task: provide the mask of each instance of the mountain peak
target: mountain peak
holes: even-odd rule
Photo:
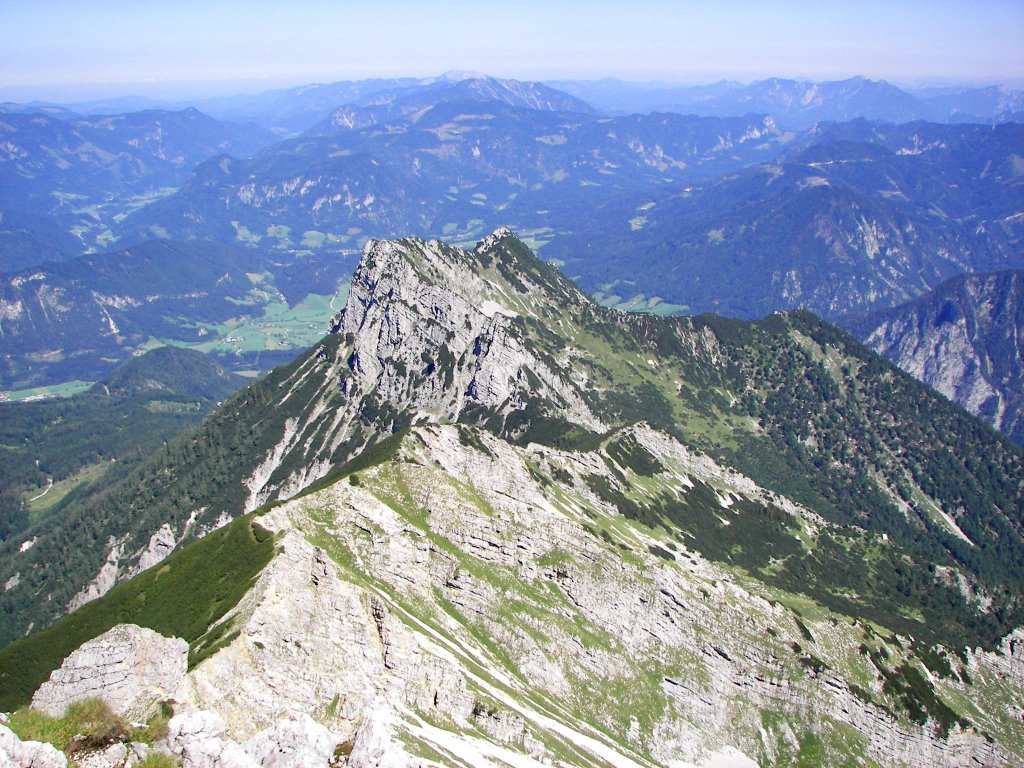
[[[228,525],[61,626],[94,626],[80,617],[153,622],[180,600],[205,617],[214,598],[221,618],[169,626],[192,644],[191,706],[222,708],[238,739],[247,738],[285,707],[317,717],[360,750],[358,730],[377,713],[376,696],[404,703],[406,733],[422,734],[425,721],[469,735],[508,733],[510,700],[541,736],[554,720],[530,702],[559,702],[560,734],[581,714],[581,731],[628,749],[642,761],[614,760],[615,765],[667,765],[699,753],[681,751],[674,734],[707,750],[727,744],[750,756],[814,733],[817,757],[860,755],[879,765],[931,764],[1009,764],[1020,755],[1021,715],[1000,703],[1019,699],[1021,652],[1003,642],[1021,624],[1024,540],[1020,520],[1023,455],[924,387],[806,311],[777,314],[760,321],[626,315],[593,304],[505,227],[468,250],[416,238],[370,241],[331,334],[300,358],[253,383],[137,474],[59,517],[69,531],[99,520],[109,549],[93,558],[34,527],[40,540],[25,550],[13,539],[0,550],[0,609],[24,628],[32,616],[14,601],[37,600],[36,616],[51,618],[73,588],[63,572],[44,565],[59,559],[75,574],[131,574],[194,533],[264,506],[258,519]],[[6,682],[20,657],[0,655],[0,681]],[[714,729],[733,722],[749,724],[722,742]],[[219,574],[228,571],[236,605],[225,603]],[[14,648],[43,647],[48,636],[37,635]],[[226,568],[233,551],[252,568]],[[509,746],[524,745],[525,722]],[[772,752],[769,764],[798,762]],[[967,650],[1011,648],[1002,656]],[[462,752],[465,764],[492,763]]]
[[[437,77],[434,81],[462,82],[461,81],[478,79],[489,80],[497,79],[480,72],[465,70],[449,70]]]
[[[605,427],[573,388],[565,383],[563,373],[553,361],[543,359],[529,339],[522,316],[535,316],[543,307],[550,311],[568,299],[586,303],[587,299],[540,260],[506,227],[483,239],[472,252],[417,238],[370,241],[352,280],[348,303],[331,325],[352,346],[342,384],[349,397],[373,393],[399,409],[426,410],[456,421],[465,413],[488,409],[505,417],[525,408],[528,397],[564,410],[565,418],[598,432]]]

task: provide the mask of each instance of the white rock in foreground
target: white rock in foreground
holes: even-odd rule
[[[160,701],[173,698],[186,673],[188,644],[180,638],[167,638],[152,630],[122,623],[74,651],[39,689],[32,699],[32,706],[54,717],[61,716],[69,704],[87,698],[98,697],[107,702],[116,713],[130,720],[144,720]]]
[[[167,745],[172,753],[180,757],[182,768],[256,768],[259,764],[243,751],[238,744],[224,738],[225,726],[223,719],[216,713],[208,711],[192,711],[174,716],[168,724]]]
[[[33,741],[21,741],[16,734],[4,725],[0,725],[0,768],[67,768],[67,759],[61,752],[51,745]]]
[[[338,740],[330,731],[307,714],[303,714],[296,718],[283,720],[256,735],[244,745],[244,750],[263,768],[302,768],[309,766],[326,765],[333,756]]]

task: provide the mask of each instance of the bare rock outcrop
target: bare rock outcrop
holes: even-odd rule
[[[225,738],[225,722],[219,715],[210,711],[191,711],[174,716],[169,722],[166,743],[171,753],[179,757],[183,768],[258,768],[259,764],[235,742]]]
[[[178,714],[170,720],[166,746],[170,752],[179,757],[183,768],[305,768],[309,766],[326,766],[333,757],[338,744],[338,737],[307,714],[280,719],[242,744],[230,738],[225,722],[218,713],[206,710],[192,711]]]
[[[250,739],[244,746],[244,750],[263,768],[300,768],[326,765],[333,756],[338,740],[330,731],[307,714],[303,713],[298,717],[281,720]]]
[[[165,637],[152,630],[128,624],[116,626],[73,652],[39,689],[32,700],[32,706],[54,717],[61,715],[70,703],[87,698],[98,697],[107,702],[115,712],[131,720],[144,720],[149,712],[161,701],[173,697],[184,677],[187,667],[188,644],[184,640]]]
[[[33,741],[21,741],[16,734],[4,725],[0,725],[0,768],[67,768],[67,759],[64,754],[51,745]]]

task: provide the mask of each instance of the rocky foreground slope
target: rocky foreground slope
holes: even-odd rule
[[[710,561],[663,529],[650,529],[626,520],[591,487],[612,466],[623,488],[642,497],[669,491],[695,514],[712,514],[726,525],[752,507],[773,507],[797,539],[814,536],[828,523],[643,424],[620,433],[589,454],[537,446],[517,447],[469,426],[422,425],[405,434],[388,460],[256,517],[253,523],[276,533],[277,553],[238,604],[208,634],[225,638],[214,653],[168,684],[165,670],[152,673],[178,712],[165,748],[183,756],[186,766],[214,765],[231,754],[234,765],[281,765],[236,757],[255,737],[313,718],[300,729],[310,744],[326,739],[351,766],[501,765],[726,766],[780,765],[798,761],[835,765],[1010,766],[1022,757],[1019,698],[1024,678],[1019,636],[995,653],[970,652],[960,657],[940,652],[939,671],[929,671],[906,638],[767,586],[738,569]],[[122,677],[98,672],[114,663],[95,651],[39,690],[33,703],[58,710],[76,694],[102,694]],[[903,712],[909,700],[924,708],[920,725]],[[906,686],[917,682],[929,691],[921,699]],[[625,445],[632,460],[617,463]]]
[[[25,702],[76,647],[126,620],[188,642],[187,672],[167,695],[177,711],[165,747],[197,766],[242,752],[259,765],[285,765],[245,750],[257,736],[309,717],[330,734],[338,761],[357,766],[451,765],[740,766],[781,764],[1007,766],[1024,760],[1019,586],[1022,582],[1022,455],[955,408],[830,326],[798,313],[749,324],[710,318],[660,320],[602,311],[503,230],[468,252],[415,240],[371,244],[333,334],[306,356],[239,395],[127,485],[94,498],[82,516],[116,508],[104,569],[116,587],[59,622],[0,651],[3,707]],[[37,564],[50,545],[41,539],[9,560],[21,580],[4,595],[61,594]],[[179,551],[128,581],[145,561],[147,538],[160,533]],[[189,547],[180,542],[254,509]],[[33,615],[15,606],[10,623]]]

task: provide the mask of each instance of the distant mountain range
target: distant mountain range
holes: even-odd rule
[[[1024,268],[1024,128],[1018,123],[990,125],[845,119],[863,114],[899,121],[922,114],[956,122],[970,115],[996,122],[1018,114],[1021,95],[1001,88],[910,92],[864,78],[817,84],[775,79],[746,86],[726,82],[691,90],[632,86],[613,81],[552,86],[450,72],[438,78],[373,80],[317,85],[207,102],[224,123],[193,109],[82,117],[74,109],[125,108],[127,101],[53,107],[5,105],[0,121],[0,272],[39,273],[48,287],[81,266],[55,267],[87,250],[109,252],[85,271],[121,263],[125,249],[155,238],[217,242],[249,247],[218,275],[200,265],[186,294],[216,296],[232,281],[200,286],[201,279],[270,280],[296,280],[312,292],[317,275],[332,281],[348,273],[366,241],[400,232],[470,244],[501,224],[515,226],[529,243],[608,305],[665,312],[713,312],[748,318],[800,306],[832,319],[892,306],[912,299],[958,274]],[[91,292],[107,297],[99,276],[60,288],[106,339],[65,342],[49,318],[18,326],[32,300],[15,290],[4,320],[9,334],[7,383],[29,381],[43,369],[55,376],[103,349],[111,361],[144,341],[145,333],[111,334]],[[597,113],[639,98],[690,111],[746,112],[756,109],[783,116],[788,129],[766,114],[710,118],[661,113],[608,117]],[[173,321],[143,312],[145,328],[198,328],[215,321],[185,303]],[[155,265],[154,286],[184,278],[189,267]],[[121,330],[138,322],[126,316],[114,323]]]
[[[553,80],[543,83],[494,78],[478,73],[454,71],[430,78],[380,78],[307,85],[234,96],[172,101],[132,97],[63,104],[40,102],[29,104],[0,104],[0,112],[41,112],[66,119],[79,115],[119,114],[148,110],[180,110],[192,107],[223,121],[255,123],[284,137],[304,132],[340,107],[382,107],[435,94],[440,101],[446,91],[450,94],[488,91],[512,105],[617,115],[660,112],[723,117],[766,113],[787,129],[802,129],[820,121],[845,121],[860,117],[891,122],[921,120],[964,123],[1020,121],[1024,115],[1024,92],[999,85],[938,87],[909,89],[861,76],[838,81],[814,81],[772,78],[746,84],[732,81],[695,85],[626,82],[609,77],[601,80]]]
[[[809,132],[792,142],[777,162],[766,163],[681,191],[625,195],[577,215],[575,232],[552,240],[542,251],[546,258],[558,259],[585,289],[627,298],[634,295],[656,296],[696,313],[709,311],[752,319],[780,309],[802,306],[826,317],[901,303],[960,273],[1015,268],[1024,266],[1024,178],[1020,159],[1024,150],[1024,125],[950,126],[922,123],[897,126],[859,121]]]
[[[275,144],[246,161],[219,156],[198,167],[182,190],[128,216],[116,226],[117,236],[131,241],[160,236],[224,239],[265,238],[271,232],[290,249],[309,239],[359,248],[367,237],[381,237],[399,229],[425,236],[448,236],[463,242],[482,235],[492,226],[510,222],[546,241],[548,232],[574,224],[577,214],[623,192],[658,189],[711,178],[778,155],[785,139],[769,118],[755,117],[719,119],[658,115],[609,118],[528,108],[478,96],[473,101],[442,101],[393,118],[389,109],[371,120],[372,108],[338,112],[307,135]]]
[[[660,114],[610,118],[513,106],[483,94],[474,101],[408,102],[409,113],[393,107],[341,109],[302,137],[273,145],[247,161],[216,157],[200,167],[180,191],[125,217],[113,230],[123,242],[161,236],[238,241],[272,239],[276,247],[297,248],[312,241],[357,251],[368,237],[382,237],[396,230],[470,243],[495,225],[513,225],[590,291],[626,301],[638,296],[694,312],[713,311],[746,318],[800,305],[829,317],[901,303],[957,274],[1024,266],[1021,244],[1024,233],[1024,128],[1015,123],[987,126],[917,122],[897,125],[865,120],[825,124],[795,134],[782,132],[769,117],[705,118]]]
[[[1001,431],[1020,445],[1024,445],[1024,272],[1015,270],[983,275],[960,275],[906,304],[861,316],[841,320],[841,324],[880,354]]]
[[[64,105],[41,103],[23,105],[10,103],[0,105],[0,113],[27,113],[42,112],[54,117],[72,119],[80,115],[101,115],[150,110],[175,110],[196,109],[230,123],[247,123],[259,125],[281,136],[297,135],[319,123],[340,107],[378,108],[395,115],[445,101],[485,100],[544,110],[595,113],[594,108],[579,99],[541,83],[496,78],[477,73],[449,72],[438,77],[377,79],[306,85],[254,94],[179,102],[166,102],[137,98],[102,100]]]
[[[999,86],[932,89],[908,91],[883,81],[856,77],[840,81],[817,82],[772,78],[747,84],[725,81],[707,85],[679,86],[628,83],[613,79],[594,81],[552,81],[548,84],[572,94],[611,114],[658,111],[700,115],[735,116],[751,113],[769,114],[785,128],[802,129],[822,121],[845,121],[860,117],[891,122],[926,120],[941,122],[995,122],[1018,121],[1024,118],[1024,93]]]
[[[75,234],[82,240],[79,251],[109,243],[109,228],[117,217],[181,185],[196,165],[215,154],[228,152],[245,157],[271,141],[273,136],[257,126],[222,123],[191,108],[179,112],[149,111],[117,115],[60,119],[39,113],[0,112],[0,210],[47,218],[64,230]],[[8,241],[0,235],[0,244]]]

